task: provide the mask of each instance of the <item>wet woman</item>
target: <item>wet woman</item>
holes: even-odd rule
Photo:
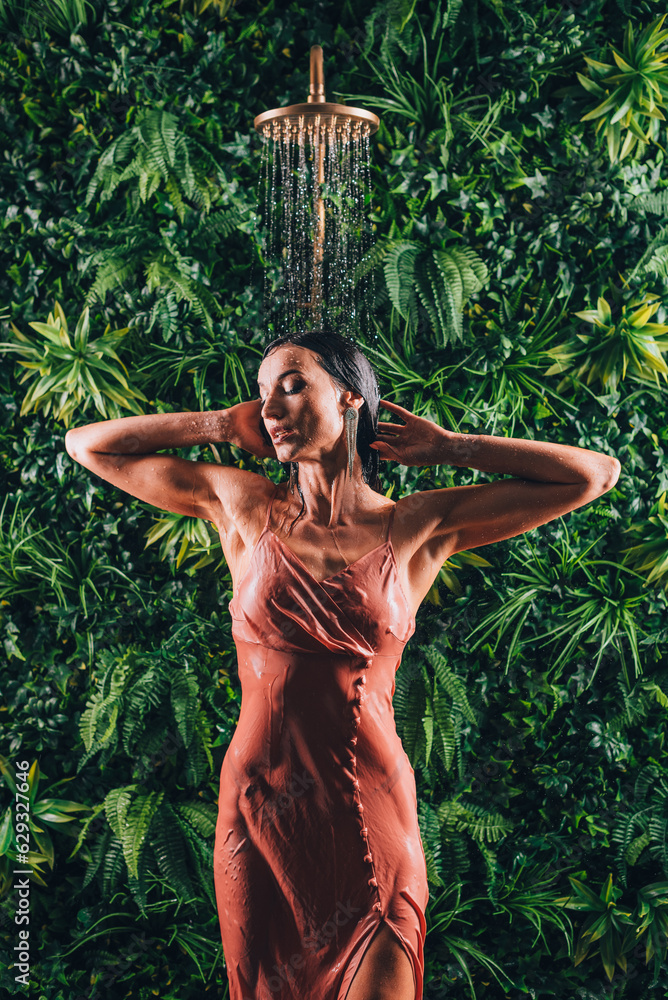
[[[65,444],[72,458],[108,482],[162,510],[208,519],[217,526],[235,590],[230,607],[242,692],[241,716],[222,765],[213,870],[231,1000],[422,1000],[427,878],[417,819],[414,773],[395,730],[391,699],[403,649],[414,630],[417,610],[449,555],[518,535],[593,501],[615,485],[621,468],[617,458],[587,449],[542,441],[453,433],[379,396],[375,375],[363,354],[348,339],[312,332],[278,339],[267,346],[258,373],[259,398],[218,411],[157,414],[102,421],[68,431]],[[393,502],[379,490],[378,460],[416,466],[449,464],[512,477],[488,483],[416,492]],[[278,485],[255,472],[157,454],[159,450],[227,441],[261,458],[277,458],[291,476]],[[391,421],[378,423],[379,404],[390,412]]]

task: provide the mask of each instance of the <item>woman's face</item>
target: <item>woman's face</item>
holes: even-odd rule
[[[282,462],[318,459],[333,451],[343,431],[343,413],[349,404],[360,408],[364,398],[350,390],[342,390],[317,362],[315,354],[307,348],[286,343],[272,351],[261,363],[257,379],[260,396],[263,402],[261,413],[266,428],[271,437],[278,459]]]

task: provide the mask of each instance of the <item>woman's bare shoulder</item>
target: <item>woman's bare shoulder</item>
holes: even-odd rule
[[[275,489],[275,484],[266,477],[250,471],[231,466],[219,466],[216,471],[216,489],[220,502],[220,513],[221,523],[216,526],[226,535],[238,534],[245,540],[249,530],[252,532],[254,523],[261,514],[262,518]]]

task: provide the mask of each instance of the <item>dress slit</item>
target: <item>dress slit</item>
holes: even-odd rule
[[[378,921],[362,950],[361,954],[353,956],[346,967],[339,989],[336,1000],[346,1000],[356,974],[363,962],[372,944],[383,925],[389,928],[395,940],[402,948],[409,960],[413,975],[415,997],[418,997],[418,982],[421,982],[423,977],[419,968],[419,962],[401,935],[389,920],[380,915]]]

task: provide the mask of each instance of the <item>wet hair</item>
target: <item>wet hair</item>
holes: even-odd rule
[[[370,363],[352,340],[339,334],[317,330],[308,332],[284,335],[270,342],[264,349],[262,360],[272,351],[286,344],[307,348],[315,353],[317,362],[343,390],[352,390],[363,396],[364,402],[358,411],[357,452],[361,458],[363,480],[377,492],[383,492],[378,476],[379,456],[376,450],[368,446],[377,439],[380,393],[376,376]],[[304,496],[298,482],[298,463],[287,462],[282,464],[288,476],[294,464],[293,474],[302,503],[301,511],[291,525],[288,535],[305,510]],[[271,439],[261,419],[259,428],[266,441],[271,444]]]

